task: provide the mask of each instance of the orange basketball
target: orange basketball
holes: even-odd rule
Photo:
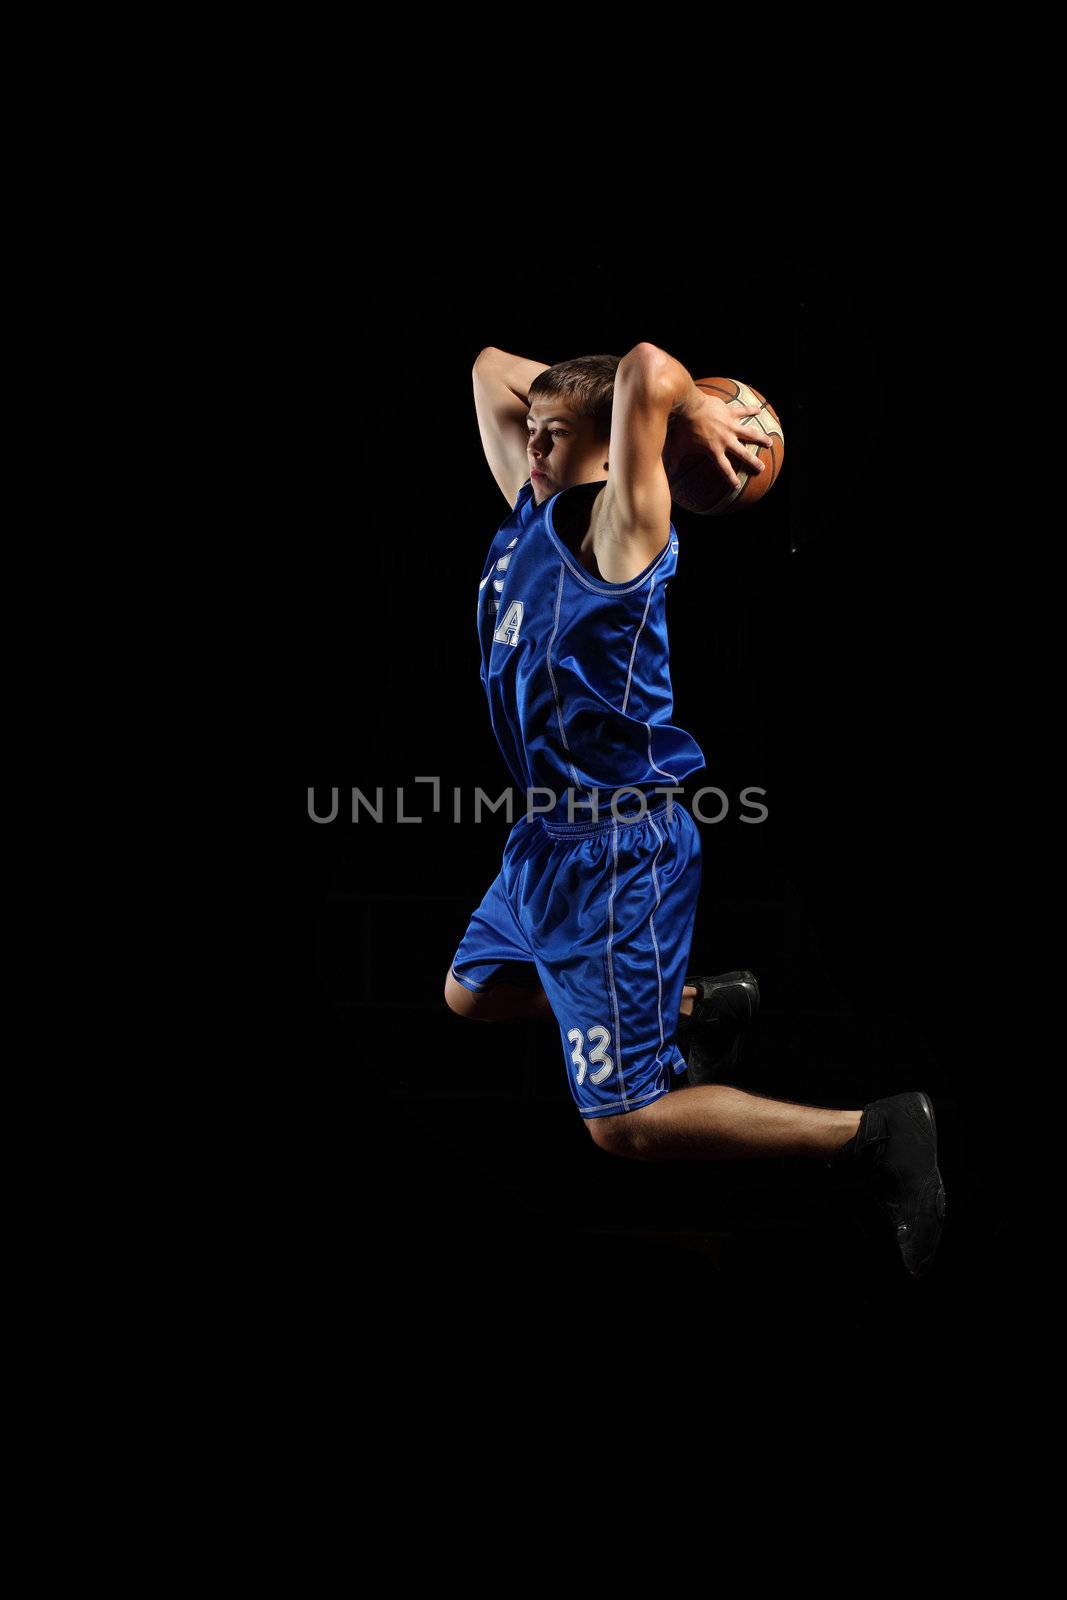
[[[746,445],[746,450],[765,462],[763,473],[746,473],[733,456],[729,457],[740,481],[740,488],[734,488],[725,477],[718,462],[703,448],[695,452],[685,444],[683,430],[679,430],[675,438],[669,430],[663,454],[663,461],[670,485],[672,500],[680,506],[698,514],[712,516],[727,515],[753,505],[765,495],[777,480],[784,460],[784,435],[780,419],[772,406],[758,390],[737,380],[714,378],[694,380],[698,388],[721,398],[730,406],[761,405],[762,409],[744,418],[745,424],[760,428],[766,435],[766,445]]]

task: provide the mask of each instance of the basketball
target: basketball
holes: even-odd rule
[[[745,446],[747,452],[757,456],[765,462],[763,473],[746,473],[735,458],[731,459],[741,486],[736,489],[727,481],[718,462],[704,448],[694,453],[686,444],[681,430],[674,439],[669,429],[663,455],[663,461],[674,502],[685,509],[706,516],[728,515],[753,505],[765,495],[777,480],[784,460],[784,436],[780,419],[772,406],[758,390],[737,380],[713,377],[694,381],[699,389],[718,396],[731,406],[761,405],[762,409],[746,417],[745,424],[761,429],[766,435],[766,445]]]

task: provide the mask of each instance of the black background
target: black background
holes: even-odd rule
[[[965,324],[931,294],[912,256],[871,248],[754,264],[709,251],[588,252],[554,266],[540,249],[505,274],[498,240],[463,237],[432,260],[379,251],[369,291],[337,340],[338,283],[308,294],[279,342],[278,396],[289,444],[277,504],[294,529],[284,595],[286,691],[296,705],[299,912],[294,921],[293,1039],[277,1082],[279,1254],[293,1292],[325,1326],[346,1302],[353,1274],[387,1334],[433,1316],[438,1326],[573,1329],[577,1320],[622,1315],[627,1349],[649,1325],[677,1347],[771,1326],[856,1341],[890,1330],[955,1358],[1009,1244],[990,1149],[998,1045],[987,1023],[990,978],[1000,956],[991,908],[999,856],[976,802],[983,756],[980,628],[967,604],[974,535],[946,466],[958,441],[930,427],[929,383],[974,359]],[[510,781],[488,725],[473,618],[487,544],[508,510],[483,458],[473,407],[470,366],[488,343],[546,363],[601,350],[621,355],[642,339],[663,346],[695,375],[742,376],[779,409],[787,442],[783,477],[760,507],[717,524],[674,511],[682,546],[668,609],[677,720],[697,737],[709,765],[687,788],[764,786],[769,822],[703,827],[704,872],[691,969],[754,968],[765,1006],[736,1081],[757,1092],[846,1107],[905,1088],[927,1088],[937,1108],[949,1214],[935,1273],[912,1282],[862,1196],[809,1163],[627,1164],[594,1148],[570,1100],[555,1024],[475,1025],[450,1015],[441,994],[450,957],[497,867],[507,825],[433,818],[424,775],[496,797]],[[350,790],[384,790],[386,819],[394,819],[396,786],[421,825],[350,823]],[[303,805],[311,785],[321,813],[340,790],[339,819],[318,826]]]

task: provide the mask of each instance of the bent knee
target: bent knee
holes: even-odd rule
[[[647,1146],[641,1110],[604,1117],[585,1119],[585,1124],[593,1141],[599,1148],[612,1154],[633,1159],[642,1159]]]
[[[479,996],[456,981],[450,970],[446,977],[444,988],[444,999],[450,1010],[457,1015],[465,1017],[476,1017],[478,1009]]]

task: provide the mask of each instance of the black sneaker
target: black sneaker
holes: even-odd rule
[[[710,977],[686,976],[684,984],[698,989],[691,1015],[680,1015],[677,1032],[678,1045],[687,1062],[686,1083],[691,1086],[715,1082],[722,1073],[735,1067],[739,1058],[743,1031],[759,1009],[759,988],[755,977],[750,971],[733,971]]]
[[[928,1272],[939,1243],[945,1215],[945,1191],[937,1165],[937,1142],[934,1112],[928,1096],[922,1092],[908,1092],[876,1100],[865,1106],[856,1135],[837,1153],[830,1165],[850,1164],[865,1182],[894,1226],[897,1243],[908,1271],[915,1277]]]

